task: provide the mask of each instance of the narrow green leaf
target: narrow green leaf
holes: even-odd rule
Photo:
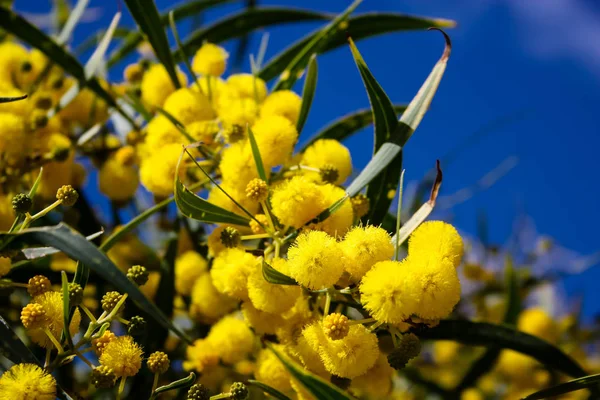
[[[73,52],[76,55],[80,55],[96,47],[104,35],[105,35],[106,29],[101,29],[94,34],[89,36],[85,38],[83,42],[78,45],[75,48]],[[132,33],[132,29],[121,27],[117,27],[114,32],[113,38],[122,39],[126,37]]]
[[[186,18],[191,18],[198,15],[203,12],[212,7],[238,1],[239,0],[196,0],[194,1],[185,1],[171,9],[174,15],[174,18],[177,22]],[[144,39],[143,34],[139,31],[129,31],[129,34],[125,36],[125,39],[121,45],[112,52],[106,65],[110,67],[117,63],[128,55],[135,51],[138,46]],[[163,13],[160,17],[161,26],[166,27],[169,23],[168,13]]]
[[[188,74],[191,76],[193,81],[197,88],[200,93],[204,93],[203,92],[202,88],[194,72],[190,63],[190,59],[189,55],[185,53],[176,24],[174,11],[170,11],[168,15],[170,27],[176,42],[178,48],[181,53],[182,51],[184,64],[186,66]]]
[[[43,172],[44,171],[43,167],[40,167],[40,171],[29,192],[29,197],[33,199],[36,193],[42,178]]]
[[[290,89],[299,78],[303,70],[305,69],[310,57],[318,52],[324,45],[329,37],[337,30],[341,30],[340,26],[363,0],[354,0],[347,9],[322,29],[302,48],[295,54],[295,56],[285,68],[281,74],[279,80],[274,86],[273,91],[285,89]]]
[[[18,101],[26,99],[28,96],[27,94],[23,94],[25,95],[14,97],[0,97],[0,103],[6,103]]]
[[[27,346],[23,343],[12,329],[4,318],[0,315],[0,346],[1,354],[10,360],[14,363],[30,363],[39,365],[39,362]]]
[[[328,125],[316,134],[306,143],[302,146],[299,152],[303,152],[309,146],[318,140],[323,139],[334,139],[340,141],[347,139],[358,131],[370,125],[373,121],[373,114],[371,108],[367,109],[362,109],[342,117]],[[406,109],[407,105],[393,105],[396,114],[400,114]]]
[[[157,107],[156,110],[170,121],[178,130],[188,141],[190,143],[194,143],[195,141],[193,137],[185,130],[185,126],[180,122],[172,115],[161,107]]]
[[[314,53],[310,58],[308,65],[308,71],[305,79],[302,96],[302,103],[297,124],[297,128],[298,134],[300,134],[308,117],[309,112],[314,98],[317,83],[318,71],[316,56]]]
[[[541,390],[527,396],[522,400],[537,400],[549,398],[580,390],[589,388],[600,384],[600,374],[596,374],[594,375],[590,375],[553,386],[553,387]]]
[[[516,325],[520,313],[522,308],[519,292],[520,290],[517,275],[514,267],[512,258],[508,255],[505,262],[505,274],[506,296],[506,301],[507,307],[504,318],[504,323],[510,325]]]
[[[195,373],[191,372],[188,376],[179,380],[173,382],[167,385],[162,386],[157,388],[154,393],[157,394],[163,393],[172,390],[180,389],[184,389],[189,387],[195,383],[196,377]]]
[[[402,206],[403,194],[404,180],[404,176],[405,170],[402,170],[400,177],[400,180],[398,186],[399,195],[398,196],[398,203],[396,215],[396,226],[395,231],[396,239],[394,244],[395,248],[394,260],[398,261],[399,246],[400,248],[399,241],[399,236],[397,235],[400,230],[401,224]]]
[[[577,362],[553,345],[536,337],[507,326],[481,322],[474,322],[463,320],[441,320],[438,326],[420,332],[418,336],[423,339],[442,340],[450,340],[473,346],[489,346],[514,350],[531,357],[548,367],[573,377],[586,376],[585,372]]]
[[[181,86],[177,76],[176,68],[171,53],[167,37],[154,1],[134,0],[124,0],[129,9],[141,32],[146,36],[156,55],[167,71],[175,88],[180,88]]]
[[[276,389],[263,383],[259,381],[253,380],[248,380],[248,384],[255,386],[271,396],[276,399],[283,400],[291,400],[290,398]]]
[[[83,15],[88,4],[90,0],[78,0],[74,8],[69,12],[69,16],[58,37],[56,41],[60,44],[65,44],[71,36],[76,26],[80,19]]]
[[[348,27],[344,30],[335,31],[318,51],[320,55],[346,44],[346,33],[356,41],[366,38],[391,32],[417,30],[424,30],[432,27],[445,28],[451,28],[456,25],[454,21],[442,19],[433,19],[393,13],[366,13],[348,19]],[[321,30],[319,29],[307,35],[282,51],[270,60],[266,66],[260,71],[259,75],[264,81],[269,81],[279,76],[294,58]]]
[[[62,333],[66,338],[69,345],[72,349],[74,347],[70,331],[68,328],[70,325],[70,318],[69,289],[69,284],[67,276],[65,271],[61,271],[61,285],[63,301],[63,322],[64,328]]]
[[[352,197],[368,184],[386,168],[396,157],[420,123],[430,104],[438,87],[446,67],[449,56],[450,56],[451,46],[450,38],[443,32],[446,43],[443,54],[424,83],[403,114],[395,130],[391,132],[389,140],[384,143],[367,165],[348,187],[346,192]]]
[[[287,8],[267,7],[258,7],[256,8],[248,9],[222,19],[204,28],[198,29],[182,42],[186,54],[194,54],[201,46],[206,41],[212,43],[220,43],[224,41],[242,36],[257,29],[279,24],[296,22],[326,20],[332,17],[328,14],[307,10]],[[182,58],[183,54],[175,49],[175,59],[179,62]]]
[[[259,177],[264,181],[267,182],[268,178],[266,173],[260,152],[259,148],[252,130],[249,125],[247,128],[248,132],[249,141],[251,146],[253,156],[258,173]]]
[[[269,264],[263,259],[262,264],[262,272],[264,279],[270,283],[274,284],[283,285],[292,285],[297,286],[298,284],[293,278],[289,277],[282,273],[278,271]]]
[[[104,61],[104,57],[108,48],[113,37],[114,32],[117,27],[121,17],[121,13],[117,12],[113,18],[104,36],[93,53],[84,67],[84,74],[87,81],[94,76]]]
[[[128,293],[130,297],[137,305],[141,309],[150,315],[166,328],[171,330],[186,341],[191,342],[187,336],[171,323],[167,317],[151,302],[147,298],[134,283],[130,281],[127,277],[107,256],[80,234],[63,223],[54,226],[28,229],[24,231],[8,235],[0,233],[0,241],[3,237],[10,236],[14,237],[11,246],[35,245],[41,244],[59,249],[71,258],[80,261],[82,265],[92,270],[105,280],[110,281],[121,293]]]
[[[350,400],[353,398],[335,386],[310,372],[285,356],[279,353],[271,344],[267,343],[267,347],[271,350],[282,363],[294,378],[307,390],[316,398],[320,400]]]

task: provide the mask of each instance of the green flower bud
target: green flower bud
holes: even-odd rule
[[[397,370],[403,369],[410,360],[418,356],[421,350],[421,344],[419,338],[412,333],[402,335],[397,346],[388,356],[388,362],[391,367]]]
[[[69,296],[69,305],[72,306],[77,306],[81,304],[83,300],[83,288],[78,284],[73,282],[68,284]]]
[[[327,164],[320,169],[320,175],[323,182],[331,183],[335,183],[339,177],[339,172],[337,168],[332,165],[328,164]]]
[[[138,265],[130,267],[127,273],[127,277],[139,286],[143,286],[148,280],[149,273],[145,267]]]
[[[210,400],[210,395],[209,391],[207,387],[201,384],[193,384],[188,391],[186,399],[189,400]]]
[[[116,377],[112,369],[105,366],[101,365],[93,369],[91,376],[91,383],[97,388],[112,388],[115,384]]]
[[[120,300],[121,300],[122,296],[119,292],[115,291],[110,291],[112,292],[108,292],[103,296],[101,301],[102,309],[107,312],[111,312],[115,307]]]
[[[140,316],[132,316],[129,322],[128,329],[128,334],[132,335],[136,335],[141,333],[145,330],[146,326],[146,322],[144,318]]]
[[[233,248],[237,247],[240,243],[241,237],[237,229],[231,227],[227,227],[221,232],[220,237],[221,241],[225,247],[229,248]]]
[[[231,385],[230,389],[231,399],[236,400],[244,400],[248,399],[249,393],[247,388],[243,383],[239,382],[235,382]]]
[[[12,207],[15,212],[19,214],[24,214],[30,211],[32,206],[32,200],[28,194],[20,193],[13,197],[12,202]]]

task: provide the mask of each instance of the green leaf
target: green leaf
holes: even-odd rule
[[[262,382],[250,379],[249,381],[248,379],[248,384],[255,386],[271,396],[276,399],[283,400],[291,400],[290,398],[276,389],[263,383]]]
[[[0,97],[0,103],[6,103],[18,101],[26,99],[28,96],[27,94],[23,94],[25,95],[14,97]]]
[[[106,29],[101,29],[94,34],[89,36],[85,38],[83,42],[78,45],[73,51],[75,55],[80,55],[96,47],[99,42],[105,34]],[[122,27],[117,27],[113,34],[113,38],[123,39],[134,32],[131,29]]]
[[[268,181],[267,175],[264,166],[260,152],[259,148],[252,130],[248,125],[248,135],[254,160],[260,179],[266,182]]]
[[[424,115],[428,109],[438,87],[446,67],[451,50],[451,44],[450,39],[442,30],[446,43],[443,54],[424,83],[403,114],[395,130],[390,133],[389,140],[384,143],[367,165],[349,186],[346,190],[349,196],[353,196],[380,174],[396,157],[420,123]]]
[[[293,285],[297,286],[298,284],[293,278],[289,277],[282,273],[278,271],[269,264],[263,259],[262,264],[262,272],[264,279],[268,282],[273,284],[284,285]]]
[[[71,308],[69,302],[69,284],[67,276],[65,271],[61,271],[61,285],[63,301],[63,322],[64,328],[62,333],[66,338],[68,342],[70,347],[73,348],[73,343],[70,331],[68,328],[70,325],[70,310]]]
[[[451,28],[456,25],[454,21],[442,19],[433,19],[393,13],[366,13],[348,19],[348,27],[344,30],[333,31],[332,34],[318,51],[320,55],[346,44],[346,33],[356,41],[366,38],[391,32],[428,29],[432,27],[445,28]],[[316,30],[290,46],[271,59],[267,65],[260,71],[259,76],[266,81],[272,80],[281,74],[300,51],[308,45],[321,30]]]
[[[503,323],[510,325],[516,325],[517,323],[518,317],[522,309],[521,301],[519,293],[520,289],[517,275],[514,267],[512,258],[508,255],[505,262],[505,268],[506,300],[507,308],[504,316]]]
[[[188,376],[179,380],[173,382],[167,385],[159,387],[155,390],[154,394],[158,394],[166,392],[172,390],[180,389],[184,389],[189,387],[195,383],[196,377],[195,373],[191,372]]]
[[[186,18],[190,18],[195,16],[214,6],[220,5],[224,5],[228,3],[237,1],[239,0],[197,0],[193,1],[185,1],[180,5],[175,7],[170,11],[174,13],[175,22]],[[144,39],[143,34],[138,31],[129,31],[129,33],[125,38],[121,46],[116,49],[111,54],[106,66],[111,67],[128,55],[135,51],[138,46]],[[160,17],[161,26],[166,27],[169,23],[168,13],[163,13]]]
[[[240,12],[222,19],[206,27],[197,30],[184,40],[183,45],[186,54],[194,54],[202,45],[206,41],[212,43],[220,43],[229,39],[240,37],[259,28],[286,23],[322,20],[330,19],[331,15],[307,10],[287,8],[267,7],[257,7]],[[175,60],[180,61],[182,57],[182,53],[175,50]]]
[[[27,346],[23,343],[12,329],[4,318],[0,315],[0,347],[2,355],[9,359],[14,363],[30,363],[39,365],[39,362]]]
[[[523,400],[537,400],[550,398],[575,391],[589,388],[600,384],[600,374],[595,374],[576,379],[545,389],[538,391],[525,397]]]
[[[316,56],[314,53],[310,58],[308,65],[308,71],[305,79],[302,96],[302,103],[297,124],[297,128],[298,134],[300,134],[307,119],[312,104],[316,89],[318,72]]]
[[[192,77],[193,81],[197,88],[200,93],[204,93],[203,92],[202,88],[196,76],[190,63],[190,59],[188,54],[186,54],[183,48],[179,33],[177,29],[174,11],[168,13],[170,27],[176,43],[179,50],[183,55],[183,60],[187,70],[188,74]]]
[[[403,192],[404,186],[404,178],[405,170],[402,170],[398,186],[399,189],[397,210],[396,213],[396,223],[395,232],[396,236],[400,230],[401,224],[402,217],[401,219],[402,211]],[[395,247],[394,260],[398,261],[399,251],[399,240],[397,235],[394,245]]]
[[[60,44],[65,44],[71,36],[76,26],[80,19],[83,15],[88,4],[90,0],[78,0],[76,6],[71,10],[70,10],[68,18],[59,35],[56,41]]]
[[[111,282],[120,292],[128,294],[138,307],[158,321],[164,327],[171,330],[186,341],[191,342],[187,336],[171,323],[167,317],[151,302],[147,298],[134,283],[130,281],[124,273],[115,266],[107,256],[80,234],[63,223],[54,226],[28,229],[20,232],[8,235],[0,235],[0,240],[4,237],[9,236],[13,237],[12,246],[34,245],[41,244],[59,249],[71,258],[80,261],[82,265],[92,270],[105,280]]]
[[[271,350],[282,363],[294,378],[298,380],[300,384],[316,398],[320,400],[351,400],[353,398],[335,386],[310,372],[285,356],[279,353],[271,344],[267,343],[267,347]]]
[[[481,322],[474,322],[463,320],[441,320],[438,326],[422,331],[418,335],[421,339],[444,340],[451,340],[468,345],[494,347],[513,350],[529,356],[548,367],[573,377],[586,376],[585,372],[577,362],[553,345],[536,337],[507,326]]]
[[[329,125],[316,134],[305,144],[304,144],[299,152],[305,151],[308,146],[321,139],[334,139],[339,141],[343,141],[354,134],[358,131],[370,125],[373,121],[373,114],[371,108],[356,111],[340,118]],[[404,112],[407,106],[405,105],[393,105],[396,115]]]
[[[129,9],[141,32],[146,36],[156,55],[159,60],[164,66],[168,73],[175,88],[180,88],[181,86],[177,76],[175,65],[171,54],[168,40],[157,9],[154,1],[134,0],[124,0]]]
[[[312,37],[310,41],[297,52],[294,57],[285,68],[281,74],[279,80],[274,86],[273,91],[287,89],[291,88],[299,77],[309,61],[310,57],[318,52],[322,48],[330,36],[334,34],[337,30],[341,30],[340,26],[363,0],[354,0],[347,9]]]

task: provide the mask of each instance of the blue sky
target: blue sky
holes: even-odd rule
[[[497,127],[472,145],[461,150],[451,163],[444,166],[444,182],[441,194],[448,203],[458,191],[473,184],[499,165],[506,166],[518,159],[518,164],[491,187],[443,212],[463,231],[475,233],[477,212],[485,212],[488,217],[491,240],[502,243],[510,233],[516,216],[524,212],[532,216],[539,232],[552,236],[561,244],[582,254],[592,254],[600,249],[598,230],[600,214],[596,207],[599,193],[595,168],[600,129],[598,117],[600,100],[600,3],[590,0],[456,0],[401,1],[397,0],[365,0],[356,11],[399,12],[456,19],[459,26],[447,32],[452,36],[454,46],[448,69],[429,112],[405,149],[404,163],[407,181],[417,180],[442,157],[475,131],[491,124]],[[409,102],[442,52],[443,42],[438,32],[412,32],[385,35],[359,42],[358,46],[370,68],[394,102]],[[333,119],[359,108],[367,107],[369,102],[347,47],[319,57],[319,80],[315,101],[303,134],[305,139]],[[267,59],[293,40],[316,28],[318,24],[299,24],[271,29]],[[581,277],[568,280],[570,292],[585,291],[588,312],[597,311],[599,300],[594,283],[599,274],[593,270]],[[100,18],[77,28],[75,41],[107,25],[117,8],[118,1],[91,0],[90,5],[104,10]],[[350,3],[344,0],[259,1],[260,5],[284,5],[339,12]],[[360,169],[370,159],[371,129],[349,140],[355,168]],[[49,7],[46,0],[30,1],[16,0],[17,9],[39,12]],[[206,14],[205,20],[209,21],[235,10],[238,6],[230,5]],[[250,48],[256,52],[261,34],[255,34]],[[172,1],[158,0],[159,9],[166,10]],[[121,24],[133,24],[127,14]]]

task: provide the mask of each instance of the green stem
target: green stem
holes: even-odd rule
[[[328,291],[327,290],[326,297],[325,306],[324,308],[323,317],[326,317],[329,313],[331,302],[331,293]]]
[[[212,396],[211,395],[210,400],[227,399],[232,397],[231,393],[223,393],[218,395]]]
[[[80,307],[88,317],[89,318],[91,323],[96,323],[97,321],[93,314],[91,312],[87,307],[82,304],[81,303]]]
[[[241,240],[248,240],[261,239],[270,238],[270,235],[265,233],[266,234],[261,234],[249,235],[241,236]]]
[[[125,293],[118,302],[113,309],[104,319],[100,319],[98,320],[98,324],[102,324],[108,321],[111,321],[119,311],[122,306],[126,300],[129,294]]]
[[[351,320],[349,321],[349,325],[363,324],[368,323],[369,323],[377,321],[373,318],[369,318],[367,319],[355,320]]]
[[[59,354],[64,353],[64,350],[62,346],[54,336],[50,330],[46,327],[44,327],[43,330],[46,334],[50,340],[56,348],[57,349]]]
[[[154,394],[156,389],[158,385],[159,375],[158,373],[155,373],[154,376],[153,384],[151,392],[152,399],[154,396]]]
[[[36,214],[32,216],[28,213],[27,213],[24,221],[21,225],[19,230],[22,231],[28,227],[31,223],[40,218],[44,216],[50,212],[55,208],[62,204],[62,200],[56,200],[56,201],[47,207]]]
[[[121,380],[119,386],[116,400],[120,400],[125,387],[126,377],[121,377]]]

